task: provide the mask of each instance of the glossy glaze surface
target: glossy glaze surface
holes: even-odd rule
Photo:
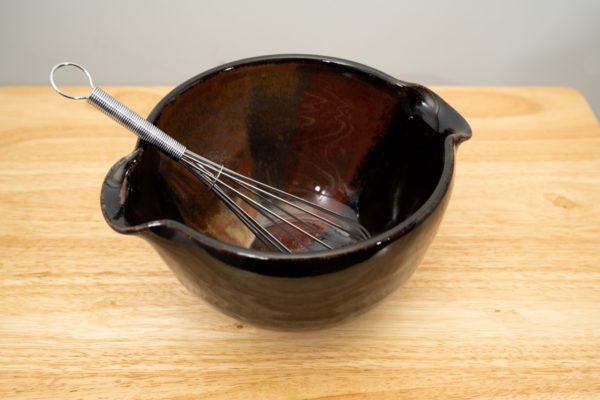
[[[103,187],[103,209],[110,226],[123,233],[139,233],[152,242],[183,283],[194,292],[227,313],[245,321],[269,327],[296,329],[326,326],[364,311],[396,289],[413,272],[432,240],[448,200],[456,144],[471,136],[467,123],[439,97],[421,86],[404,83],[364,66],[341,60],[302,56],[277,56],[236,62],[197,76],[174,90],[155,109],[149,119],[194,151],[249,176],[313,200],[321,195],[350,206],[373,237],[368,241],[332,251],[286,256],[246,249],[252,238],[245,229],[203,185],[179,164],[142,142],[136,151],[113,167]]]

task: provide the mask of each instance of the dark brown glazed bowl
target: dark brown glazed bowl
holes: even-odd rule
[[[352,207],[372,236],[369,240],[333,250],[286,255],[248,249],[248,232],[197,178],[176,162],[144,142],[138,142],[135,150],[112,167],[103,183],[101,201],[106,222],[119,233],[140,235],[151,243],[187,288],[230,316],[256,325],[281,329],[304,329],[328,326],[363,312],[397,289],[412,274],[433,239],[450,197],[456,146],[472,136],[468,123],[440,97],[423,86],[403,82],[369,67],[344,60],[319,56],[278,55],[236,61],[200,74],[177,87],[158,104],[148,119],[193,151],[237,171],[296,194],[303,188],[305,197],[323,194]]]

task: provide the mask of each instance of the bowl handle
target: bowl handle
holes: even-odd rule
[[[126,186],[126,180],[131,168],[143,151],[143,148],[137,148],[137,149],[114,164],[108,172],[103,183],[101,191],[101,206],[104,217],[109,226],[119,232],[123,231],[128,225],[124,217],[124,209],[127,193]]]
[[[416,108],[421,117],[434,129],[444,136],[452,136],[455,146],[471,138],[472,134],[471,128],[465,118],[461,115],[440,96],[424,86],[417,85],[417,89],[420,93],[422,97],[421,102]]]

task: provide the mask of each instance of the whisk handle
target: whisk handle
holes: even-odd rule
[[[180,160],[186,151],[186,147],[117,100],[99,87],[94,85],[90,74],[85,68],[78,64],[70,62],[64,62],[54,66],[50,73],[50,82],[55,91],[67,98],[77,100],[86,100],[95,107],[113,119],[145,141],[154,145],[168,155],[176,160]],[[58,69],[69,66],[81,70],[86,76],[92,90],[89,95],[79,96],[71,95],[62,91],[55,82],[54,75]]]
[[[117,100],[99,87],[95,87],[87,99],[88,102],[108,116],[119,123],[126,128],[134,133],[143,140],[154,145],[176,160],[180,160],[186,150],[185,146],[174,139],[163,131]]]

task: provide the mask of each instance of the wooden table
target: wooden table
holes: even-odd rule
[[[134,398],[145,399],[303,399],[600,399],[600,126],[581,94],[564,88],[439,88],[435,89],[469,119],[474,131],[473,139],[460,147],[453,197],[438,235],[417,273],[391,299],[367,314],[338,328],[306,333],[273,332],[247,326],[220,314],[186,291],[152,249],[140,239],[116,234],[104,223],[99,206],[99,188],[109,166],[132,149],[136,139],[90,107],[66,101],[47,88],[0,88],[0,399]],[[107,90],[144,115],[170,89],[165,87],[114,87]]]

